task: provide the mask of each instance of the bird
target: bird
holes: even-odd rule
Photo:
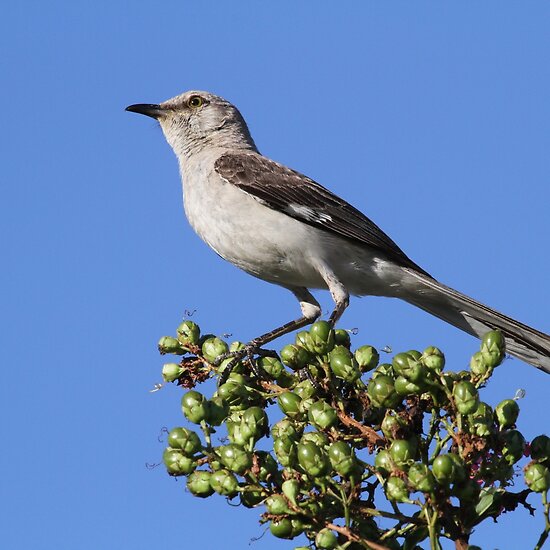
[[[328,290],[335,304],[329,320],[333,327],[349,305],[350,295],[399,298],[478,338],[492,330],[499,330],[504,337],[507,353],[550,374],[550,336],[505,315],[438,281],[406,255],[393,240],[363,213],[312,179],[261,154],[240,111],[228,100],[209,92],[192,90],[157,104],[135,104],[125,107],[127,111],[142,114],[157,120],[167,141],[178,159],[183,188],[185,213],[192,228],[218,255],[251,275],[289,290],[299,301],[302,316],[253,339],[246,347],[248,356],[276,338],[309,325],[321,316],[322,308],[311,293],[312,288]]]

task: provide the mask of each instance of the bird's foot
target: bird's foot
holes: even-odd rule
[[[219,385],[225,383],[230,374],[243,359],[246,359],[252,373],[258,378],[263,378],[263,374],[256,361],[256,356],[263,357],[277,357],[275,350],[266,350],[260,347],[262,342],[253,339],[252,341],[244,345],[240,349],[225,353],[217,357],[214,363],[215,366],[221,366],[224,361],[231,359],[227,364],[223,366],[219,380]]]

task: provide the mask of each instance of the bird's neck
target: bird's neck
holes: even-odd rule
[[[222,126],[201,136],[196,136],[192,139],[178,142],[174,149],[180,161],[184,163],[196,156],[208,152],[232,150],[249,151],[258,152],[255,144],[247,128],[230,125]]]

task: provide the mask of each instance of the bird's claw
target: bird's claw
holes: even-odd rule
[[[232,359],[222,370],[219,380],[219,385],[223,384],[236,366],[240,361],[246,358],[252,372],[257,378],[263,378],[262,370],[258,367],[255,356],[264,357],[277,357],[276,351],[271,350],[267,350],[260,348],[261,343],[253,340],[245,345],[239,350],[228,352],[217,357],[214,363],[215,366],[219,366],[226,360],[230,358]]]

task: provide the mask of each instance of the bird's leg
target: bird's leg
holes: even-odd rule
[[[269,356],[276,356],[275,352],[260,349],[262,346],[290,332],[297,330],[314,322],[321,314],[321,308],[319,304],[307,289],[303,287],[287,287],[299,300],[302,313],[302,317],[287,323],[252,340],[241,349],[237,351],[224,354],[216,359],[215,364],[218,365],[227,358],[232,357],[232,361],[225,367],[220,377],[219,384],[223,384],[236,364],[246,356],[255,375],[259,376],[260,372],[255,362],[254,355]]]
[[[329,321],[333,327],[340,318],[349,304],[349,294],[347,290],[341,282],[336,277],[332,272],[325,272],[322,274],[328,286],[332,297],[335,303],[334,309],[329,317]]]

